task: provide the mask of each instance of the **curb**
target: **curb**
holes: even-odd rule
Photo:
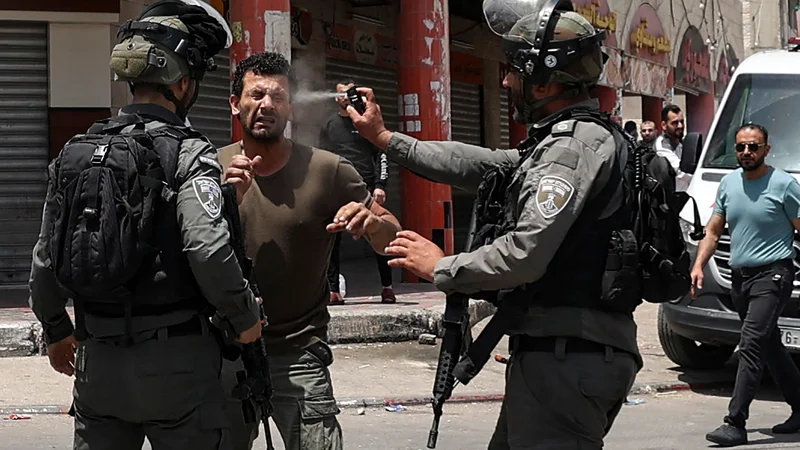
[[[717,388],[730,385],[734,380],[728,379],[720,379],[705,382],[689,383],[679,381],[655,383],[635,383],[629,392],[629,395],[646,395],[674,391],[703,390]],[[427,396],[411,396],[407,397],[376,397],[357,399],[337,400],[337,406],[342,409],[353,408],[378,408],[395,405],[412,406],[430,405],[433,397]],[[38,405],[34,406],[0,407],[0,416],[7,416],[12,414],[43,415],[54,415],[67,414],[70,408],[69,406]],[[491,394],[455,395],[448,399],[445,404],[500,402],[505,398],[503,393]]]
[[[378,309],[363,308],[358,305],[351,309],[330,308],[331,317],[328,327],[328,344],[383,343],[404,342],[417,340],[421,334],[433,334],[441,338],[444,333],[442,318],[445,304],[443,300],[434,306],[417,307],[389,306]],[[45,354],[46,348],[44,344],[42,327],[37,321],[15,321],[0,322],[0,357],[40,356]],[[470,323],[471,327],[494,313],[496,309],[490,303],[480,300],[471,300],[469,304]],[[426,297],[408,293],[404,298],[410,301],[419,301]]]

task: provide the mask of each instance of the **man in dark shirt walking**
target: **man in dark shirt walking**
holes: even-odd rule
[[[385,188],[388,182],[388,163],[386,154],[365,139],[361,137],[355,128],[346,110],[349,102],[345,95],[336,98],[339,108],[338,113],[331,116],[321,129],[319,147],[332,152],[350,161],[361,176],[378,204],[383,205],[386,200]],[[330,260],[327,274],[331,290],[330,297],[330,305],[343,304],[344,301],[339,291],[339,252],[341,240],[341,234],[337,234]],[[394,303],[396,299],[392,287],[392,276],[391,269],[388,265],[389,257],[376,253],[376,259],[382,285],[381,298],[382,303]],[[336,86],[337,92],[344,93],[355,84],[351,78],[340,81]]]

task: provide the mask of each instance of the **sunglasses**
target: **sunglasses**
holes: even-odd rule
[[[757,151],[762,147],[766,145],[765,143],[748,142],[750,143],[737,143],[735,146],[735,152],[742,152],[746,149],[753,153]]]

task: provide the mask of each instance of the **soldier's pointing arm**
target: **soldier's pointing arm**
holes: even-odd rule
[[[519,160],[519,154],[517,150],[500,150],[494,151],[481,147],[457,142],[421,141],[406,135],[395,132],[389,142],[386,152],[390,159],[416,173],[439,183],[450,185],[474,193],[484,173],[490,168],[500,164],[514,165]]]
[[[243,276],[231,246],[228,226],[222,214],[223,205],[220,185],[221,169],[215,148],[207,141],[196,139],[186,139],[182,145],[176,177],[180,185],[177,200],[178,222],[181,226],[184,250],[203,295],[230,321],[237,334],[254,326],[259,318],[258,305]]]
[[[445,293],[459,292],[467,294],[483,290],[508,289],[539,280],[564,239],[567,232],[583,209],[590,194],[594,195],[608,181],[614,162],[614,140],[609,132],[599,133],[599,125],[584,125],[595,127],[594,134],[603,138],[599,141],[566,136],[544,140],[542,144],[543,153],[535,167],[530,168],[531,160],[526,160],[523,164],[526,168],[516,206],[518,220],[514,229],[490,244],[481,247],[472,252],[445,257],[438,263],[434,272],[434,283]]]

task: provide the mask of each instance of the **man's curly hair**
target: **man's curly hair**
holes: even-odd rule
[[[255,75],[267,76],[272,75],[285,75],[289,78],[290,95],[293,95],[295,90],[295,79],[291,65],[284,56],[278,53],[270,52],[263,52],[254,54],[241,61],[236,68],[232,89],[235,96],[241,97],[243,90],[243,79],[248,72],[252,72]]]

